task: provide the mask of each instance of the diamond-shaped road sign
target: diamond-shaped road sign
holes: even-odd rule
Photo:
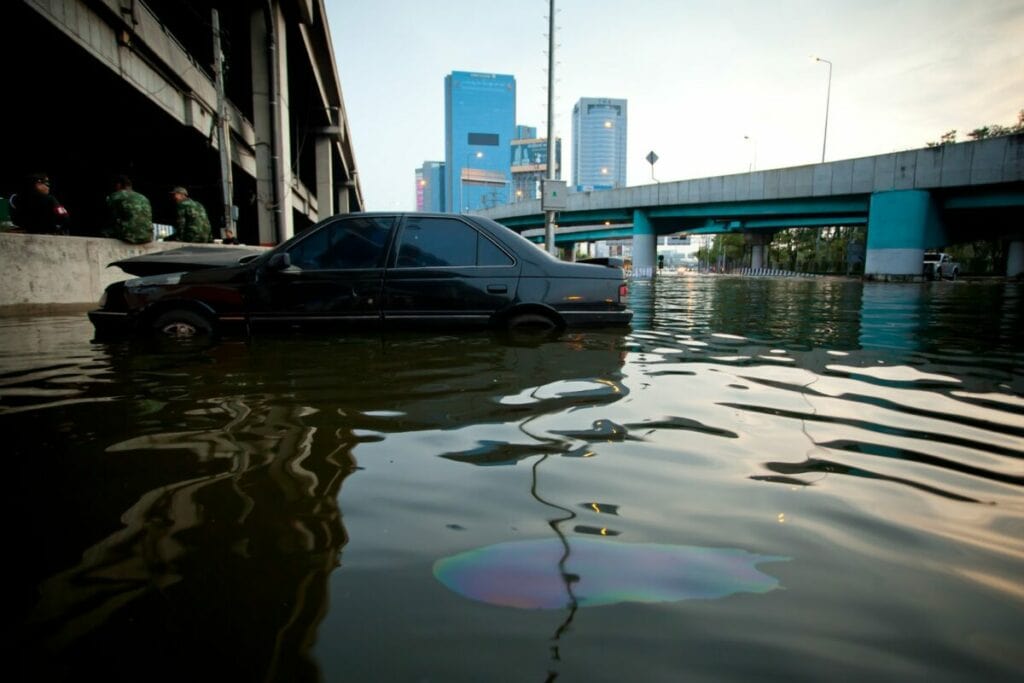
[[[653,166],[658,159],[659,158],[652,149],[646,157],[647,162]]]

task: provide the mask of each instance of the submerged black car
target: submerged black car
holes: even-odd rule
[[[99,337],[126,332],[154,332],[176,337],[253,332],[273,328],[318,327],[369,329],[397,327],[496,328],[628,325],[633,315],[626,305],[627,288],[622,269],[614,259],[595,259],[578,263],[562,262],[511,230],[489,219],[464,215],[396,213],[367,213],[336,216],[321,222],[263,254],[225,250],[213,258],[197,257],[195,250],[184,250],[177,263],[168,252],[118,263],[129,272],[161,272],[109,285],[91,319]],[[233,255],[233,265],[217,266],[226,255]]]

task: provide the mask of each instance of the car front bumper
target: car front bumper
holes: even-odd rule
[[[135,328],[135,321],[125,312],[115,312],[98,309],[97,310],[89,311],[88,316],[93,325],[98,338],[124,335],[132,333]]]

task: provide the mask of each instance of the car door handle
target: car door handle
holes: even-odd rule
[[[507,286],[502,284],[490,284],[492,285],[487,285],[486,289],[488,293],[507,293]]]

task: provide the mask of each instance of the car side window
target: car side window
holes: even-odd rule
[[[461,267],[483,265],[511,265],[512,260],[492,242],[473,228],[458,220],[442,218],[416,218],[409,221],[402,230],[396,264],[400,268],[433,267]]]
[[[503,251],[489,239],[479,234],[477,250],[477,264],[481,266],[510,266],[514,263],[511,257]]]
[[[393,219],[386,217],[360,217],[341,219],[320,228],[291,248],[288,252],[293,266],[306,270],[338,270],[363,269],[381,267]]]

